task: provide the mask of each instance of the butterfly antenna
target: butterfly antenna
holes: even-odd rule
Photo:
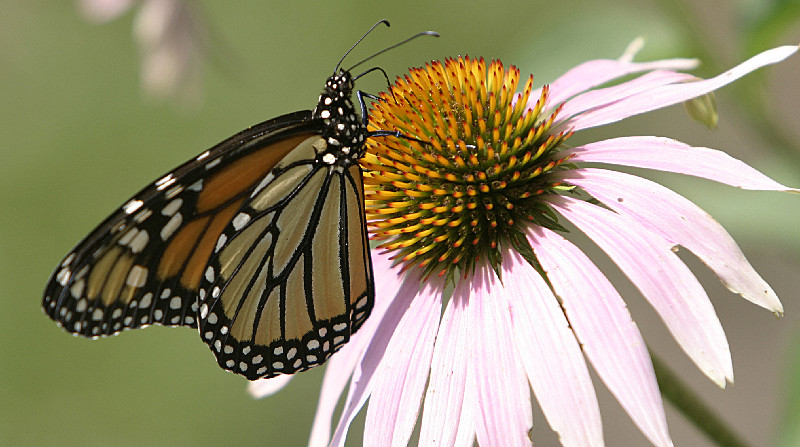
[[[425,31],[414,35],[398,43],[384,49],[376,53],[371,55],[360,61],[348,69],[347,71],[353,70],[354,68],[371,59],[390,50],[402,45],[418,37],[428,35],[436,37],[440,36],[438,32],[432,31]],[[337,67],[338,70],[338,64]]]
[[[334,69],[334,73],[338,72],[341,65],[344,60],[357,45],[368,35],[377,27],[382,24],[384,24],[388,27],[390,27],[389,20],[383,19],[374,24],[347,52],[343,55],[339,62]]]

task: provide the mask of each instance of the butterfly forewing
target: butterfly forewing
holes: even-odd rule
[[[174,170],[139,192],[93,231],[65,257],[48,282],[43,302],[44,311],[65,329],[75,334],[90,337],[112,335],[128,328],[136,328],[152,324],[197,326],[197,292],[204,269],[218,236],[245,200],[249,187],[241,178],[259,182],[279,160],[294,147],[286,143],[295,132],[310,127],[310,112],[299,112],[259,124],[230,138]]]

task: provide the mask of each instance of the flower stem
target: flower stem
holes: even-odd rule
[[[651,351],[650,352],[657,380],[662,395],[693,424],[704,433],[720,447],[747,447],[746,443],[706,405],[702,401],[698,396]]]

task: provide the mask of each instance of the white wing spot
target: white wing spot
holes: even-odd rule
[[[219,321],[218,320],[216,313],[210,313],[208,316],[207,321],[211,324],[215,324]]]
[[[195,158],[197,159],[195,160],[199,161],[204,159],[210,155],[210,151],[208,150],[207,150]]]
[[[165,216],[171,216],[175,214],[179,210],[183,203],[183,198],[178,198],[171,201],[161,210],[161,214]]]
[[[219,251],[224,245],[227,241],[227,237],[224,233],[219,236],[219,237],[215,247],[215,253]]]
[[[213,266],[208,266],[205,272],[205,279],[209,282],[213,282],[215,278],[215,274]]]
[[[152,302],[153,294],[151,293],[146,293],[142,298],[139,304],[141,308],[146,308],[150,306]]]
[[[220,162],[223,160],[220,158],[218,158],[206,164],[205,169],[208,170],[209,170],[220,164]]]
[[[263,357],[260,355],[256,355],[251,359],[252,364],[256,365],[262,362],[263,361]]]
[[[98,308],[94,310],[94,311],[92,314],[92,319],[96,321],[98,321],[102,320],[103,316],[104,313],[102,309]]]
[[[157,185],[157,190],[161,191],[162,190],[166,188],[172,184],[176,181],[172,173],[171,173],[155,182],[156,187]]]
[[[246,213],[239,213],[233,220],[232,222],[234,229],[238,231],[239,230],[247,224],[250,220],[250,215]]]
[[[126,232],[118,241],[119,244],[124,246],[128,245],[138,232],[139,230],[136,228],[132,228]]]
[[[131,214],[139,209],[144,203],[143,201],[135,199],[131,200],[123,206],[123,209],[126,214]]]
[[[134,265],[131,269],[126,279],[126,284],[131,287],[138,288],[144,286],[146,282],[148,274],[148,269],[139,265]]]
[[[207,304],[203,304],[200,309],[200,314],[201,318],[206,318],[208,314],[208,311],[209,309]]]
[[[169,239],[180,226],[182,223],[182,214],[178,213],[173,215],[164,227],[162,228],[160,234],[163,241]]]
[[[136,223],[141,223],[143,222],[153,214],[151,210],[146,208],[144,209],[143,209],[134,216],[133,219]]]
[[[182,300],[179,296],[174,296],[170,301],[169,307],[174,310],[180,309],[182,304]]]
[[[70,253],[63,261],[61,265],[63,267],[68,265],[71,263],[75,256],[75,255],[74,251],[73,253]]]
[[[320,117],[324,119],[327,119],[331,117],[330,111],[326,110],[324,110],[320,113]]]
[[[56,279],[58,282],[62,287],[66,285],[70,278],[71,274],[70,270],[67,268],[62,268],[59,272],[56,277]]]
[[[153,316],[155,320],[161,320],[163,316],[163,311],[159,309],[158,309],[154,312]]]
[[[196,182],[188,187],[187,189],[190,190],[198,192],[200,192],[202,189],[203,180],[201,179]]]
[[[313,350],[319,348],[320,344],[318,340],[310,340],[307,344],[308,349]]]
[[[336,159],[336,158],[333,154],[329,153],[326,153],[322,158],[323,162],[327,164],[331,164],[335,163]]]
[[[133,253],[139,253],[143,251],[146,247],[149,240],[149,236],[146,230],[140,230],[130,243],[130,248]]]
[[[84,280],[80,279],[81,280],[77,280],[70,288],[70,291],[73,297],[77,299],[78,298],[82,296],[82,294],[85,284]]]

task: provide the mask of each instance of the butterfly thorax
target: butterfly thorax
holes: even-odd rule
[[[328,145],[328,150],[323,157],[324,162],[345,167],[357,162],[363,155],[364,144],[368,131],[361,118],[357,113],[350,97],[354,86],[352,77],[348,71],[340,71],[327,79],[324,91],[320,96],[318,105],[313,112],[313,118],[323,120],[325,127],[322,135]]]

